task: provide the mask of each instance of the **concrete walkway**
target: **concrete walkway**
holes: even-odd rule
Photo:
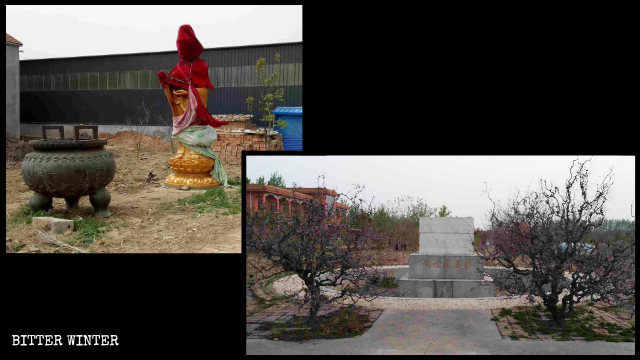
[[[593,355],[626,354],[631,355],[635,354],[635,343],[614,343],[599,341],[590,342],[582,341],[544,341],[503,339],[494,322],[490,320],[491,314],[489,310],[420,311],[386,310],[365,334],[356,338],[311,340],[302,342],[276,341],[265,339],[247,339],[247,354],[276,354],[280,355],[291,354],[407,354],[511,354],[552,355],[589,354]]]

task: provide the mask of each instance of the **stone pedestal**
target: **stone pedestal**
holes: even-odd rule
[[[484,280],[484,273],[483,260],[478,256],[473,256],[473,218],[464,218],[447,217],[443,218],[420,218],[420,235],[419,252],[410,255],[410,268],[409,273],[399,279],[399,294],[403,297],[432,298],[451,298],[494,297],[494,291],[493,282]]]

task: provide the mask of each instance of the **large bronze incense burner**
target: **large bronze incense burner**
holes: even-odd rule
[[[110,194],[105,188],[114,178],[116,166],[113,154],[103,148],[107,143],[107,139],[98,139],[98,126],[74,126],[74,139],[64,139],[64,126],[43,126],[43,138],[39,140],[33,140],[29,142],[36,151],[25,155],[22,165],[22,175],[26,184],[34,193],[27,203],[32,211],[45,210],[52,208],[52,197],[64,198],[68,209],[77,208],[80,197],[88,195],[91,203],[95,210],[95,217],[107,217],[111,215],[108,208],[111,198]],[[60,139],[47,139],[46,133],[47,129],[58,129],[60,133]],[[80,139],[79,133],[80,129],[89,129],[93,131],[92,139]]]

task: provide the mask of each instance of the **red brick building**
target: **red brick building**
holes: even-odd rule
[[[340,221],[345,220],[350,206],[336,202],[338,195],[335,191],[325,188],[283,188],[261,184],[246,184],[246,201],[248,213],[254,213],[265,208],[276,214],[281,214],[285,216],[290,216],[295,213],[304,212],[309,201],[316,201],[320,203],[327,209],[333,208],[336,218]]]

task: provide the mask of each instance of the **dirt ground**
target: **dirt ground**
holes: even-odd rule
[[[172,171],[168,165],[168,160],[172,155],[170,142],[149,136],[143,136],[140,160],[136,160],[135,137],[133,131],[125,131],[114,135],[101,133],[99,137],[109,139],[105,148],[113,153],[116,160],[116,175],[107,188],[111,195],[110,209],[112,216],[106,219],[108,225],[102,229],[104,233],[89,247],[74,245],[90,252],[109,253],[241,253],[241,214],[225,215],[225,209],[217,209],[213,212],[200,214],[194,209],[176,206],[178,199],[205,192],[201,190],[186,191],[161,187],[162,182]],[[23,248],[29,252],[73,252],[64,248],[42,243],[37,236],[37,230],[32,225],[22,224],[9,225],[9,221],[15,211],[30,198],[33,193],[25,184],[21,176],[20,163],[6,162],[6,193],[7,247]],[[74,217],[91,218],[94,211],[86,195],[80,199],[79,208],[65,214]],[[225,165],[229,179],[239,179],[241,171],[240,165]],[[65,211],[65,200],[54,198],[53,204],[55,211]],[[240,184],[224,190],[228,196],[239,196],[241,189]],[[75,233],[65,235],[56,235],[56,239],[71,243]],[[150,171],[156,175],[154,183],[145,182]]]

